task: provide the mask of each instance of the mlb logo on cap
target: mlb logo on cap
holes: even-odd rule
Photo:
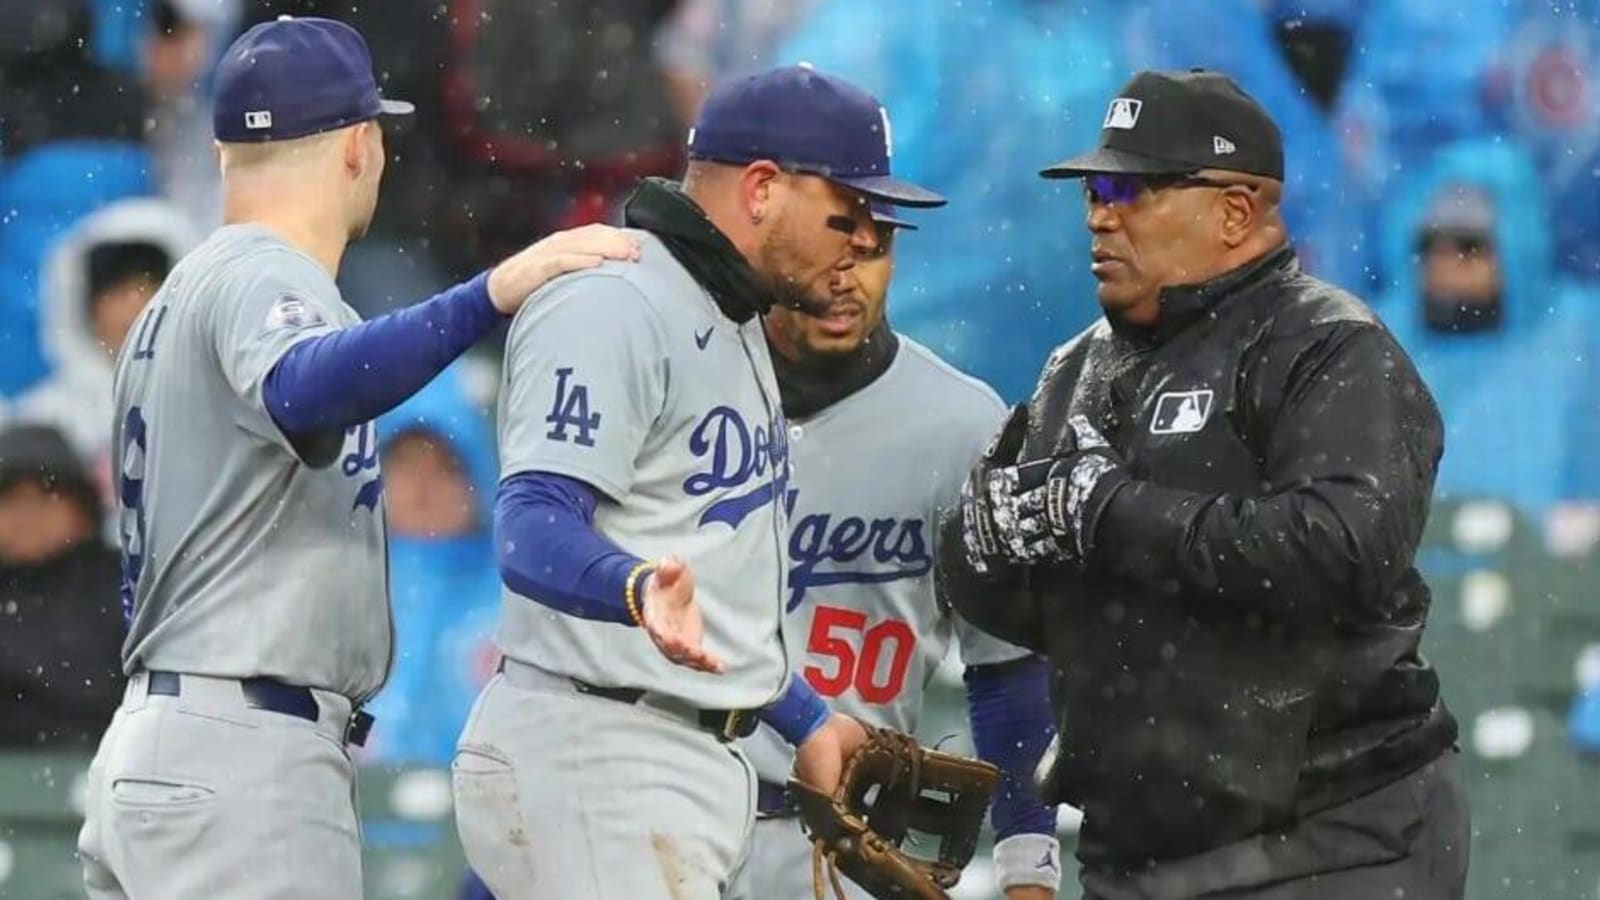
[[[252,130],[272,128],[272,115],[270,111],[262,110],[250,111],[245,113],[245,127]]]
[[[1136,126],[1142,107],[1142,101],[1135,99],[1119,97],[1113,100],[1109,107],[1102,128],[1132,129]]]

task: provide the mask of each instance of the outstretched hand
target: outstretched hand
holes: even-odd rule
[[[726,663],[703,647],[704,629],[701,613],[694,597],[694,579],[686,563],[675,557],[668,557],[661,562],[648,578],[641,603],[642,625],[662,655],[674,663],[698,671],[720,674],[726,671]]]

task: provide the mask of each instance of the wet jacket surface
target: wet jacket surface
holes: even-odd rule
[[[1032,397],[1023,461],[1047,456],[1072,415],[1085,414],[1125,458],[1126,476],[1103,481],[1085,567],[1046,566],[988,576],[992,588],[960,609],[978,627],[1050,654],[1062,746],[1046,787],[1086,812],[1080,856],[1086,864],[1129,865],[1190,855],[1275,829],[1396,780],[1431,760],[1454,741],[1457,726],[1440,702],[1437,675],[1417,653],[1431,594],[1413,565],[1441,452],[1442,426],[1432,397],[1398,344],[1359,299],[1301,272],[1293,252],[1285,247],[1208,283],[1164,291],[1159,326],[1151,331],[1099,322],[1053,354]],[[946,578],[977,578],[956,561],[945,559]]]

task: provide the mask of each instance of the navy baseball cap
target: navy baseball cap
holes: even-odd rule
[[[290,139],[325,132],[373,119],[382,114],[402,115],[413,112],[413,104],[380,98],[368,47],[359,33],[347,24],[323,18],[281,16],[276,20],[255,25],[234,41],[220,61],[215,72],[214,136],[222,142],[260,142]]]
[[[910,221],[900,218],[896,214],[895,207],[886,202],[879,200],[874,200],[869,203],[871,219],[875,222],[888,225],[899,229],[918,230],[918,226]]]
[[[945,199],[931,190],[891,177],[892,134],[887,111],[875,97],[843,80],[817,71],[806,64],[781,68],[728,81],[712,91],[688,137],[688,158],[739,165],[765,159],[774,161],[790,170],[816,175],[876,199],[903,206],[933,207],[945,204]]]

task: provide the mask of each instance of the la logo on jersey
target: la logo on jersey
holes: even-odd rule
[[[1194,433],[1200,431],[1209,419],[1214,401],[1214,392],[1208,388],[1188,391],[1163,393],[1157,399],[1155,412],[1150,425],[1150,432],[1157,435]]]
[[[719,521],[734,529],[753,512],[772,502],[786,490],[789,474],[786,425],[780,414],[770,422],[749,426],[736,408],[719,405],[708,412],[690,433],[689,448],[694,456],[704,461],[705,468],[684,480],[682,488],[691,497],[705,496],[715,491],[731,492],[771,473],[771,477],[750,490],[717,500],[705,509],[698,522],[700,528]]]
[[[933,568],[925,521],[920,518],[897,519],[893,517],[867,518],[826,513],[810,513],[800,518],[791,531],[789,544],[790,566],[787,582],[790,591],[786,609],[791,612],[799,606],[810,588],[844,584],[879,584],[926,575]],[[791,489],[784,498],[786,507],[792,514],[799,491]]]
[[[580,383],[569,383],[574,370],[571,366],[556,369],[557,382],[555,396],[551,410],[544,420],[553,426],[546,435],[548,439],[564,442],[569,440],[569,428],[576,429],[576,435],[570,439],[580,446],[594,447],[594,433],[601,423],[601,414],[597,412],[591,413],[587,386]]]
[[[1131,98],[1116,98],[1111,101],[1102,128],[1113,128],[1127,130],[1135,129],[1142,107],[1142,101]]]

